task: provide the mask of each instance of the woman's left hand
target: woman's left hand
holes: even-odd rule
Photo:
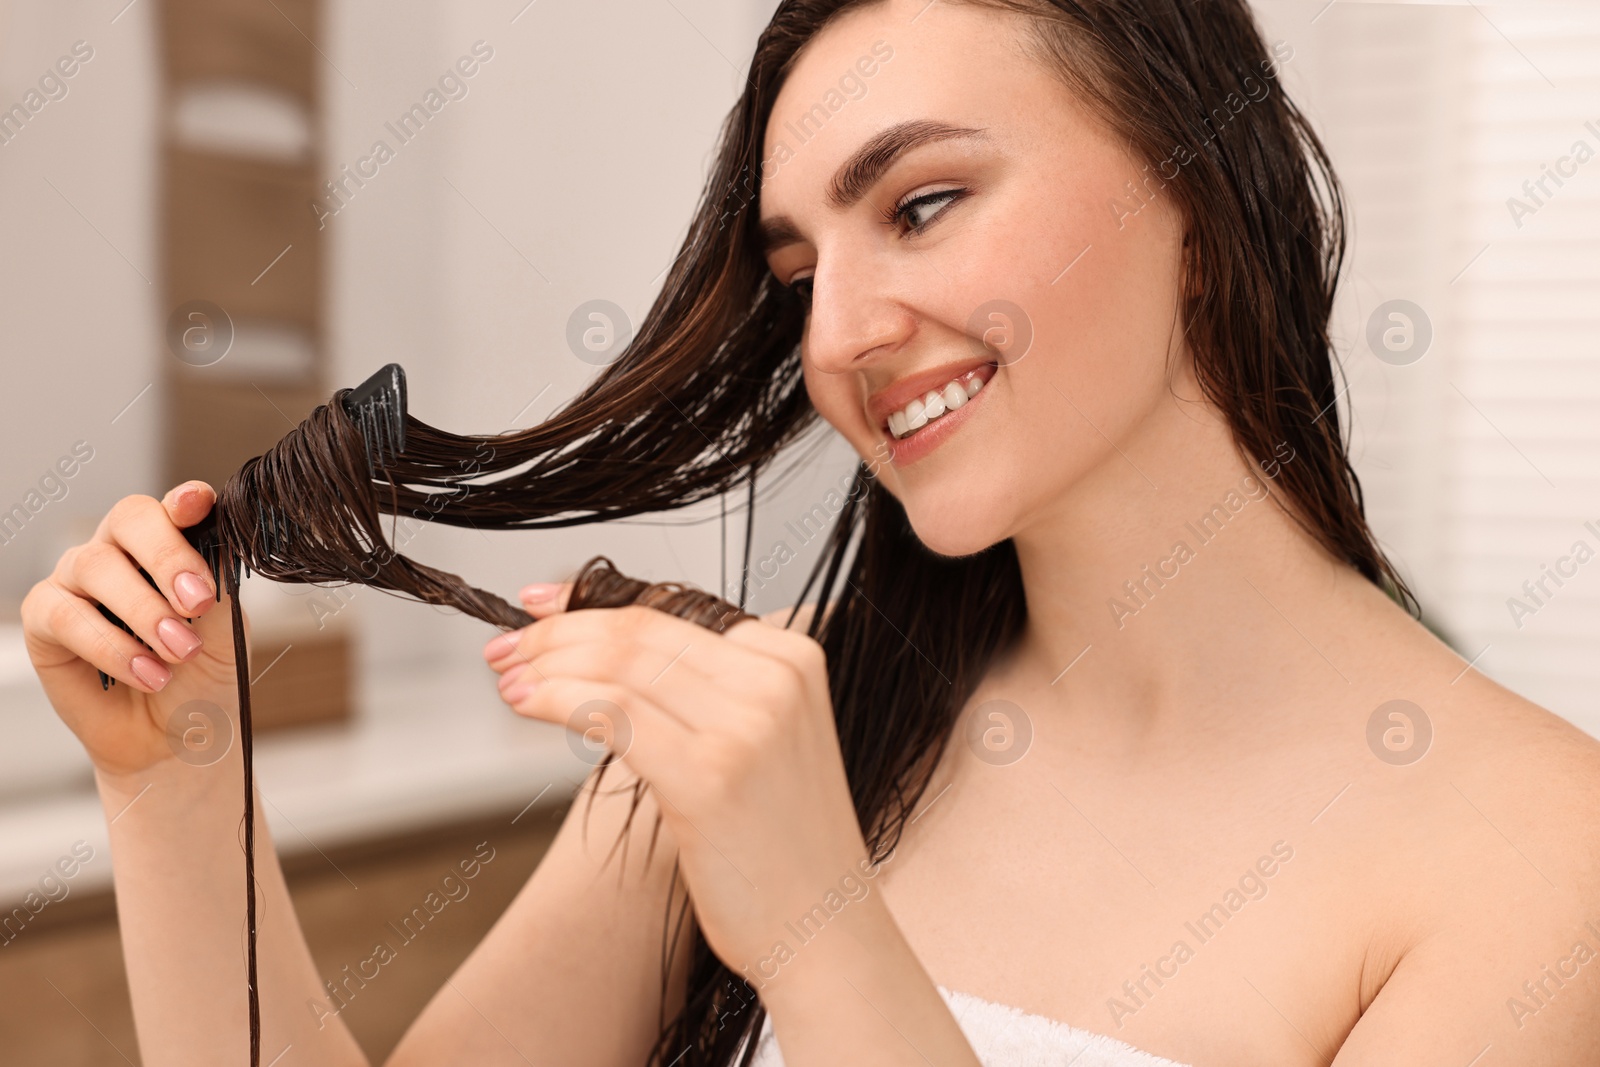
[[[736,972],[749,967],[769,979],[788,957],[773,960],[777,943],[798,947],[788,925],[822,912],[822,920],[849,901],[863,899],[873,873],[844,773],[821,646],[807,635],[748,618],[720,634],[657,609],[639,606],[560,611],[570,587],[562,585],[553,600],[524,602],[539,620],[488,642],[484,656],[501,678],[501,697],[519,713],[586,733],[598,727],[606,731],[606,745],[653,789],[674,839],[700,927],[715,953]]]

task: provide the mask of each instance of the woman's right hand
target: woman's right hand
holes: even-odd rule
[[[204,700],[231,715],[236,698],[231,621],[225,600],[220,602],[209,567],[180,531],[206,517],[215,501],[215,491],[206,482],[192,481],[173,488],[161,501],[141,494],[125,497],[113,506],[89,541],[66,550],[49,577],[36,584],[23,601],[21,614],[29,657],[55,710],[83,744],[94,766],[105,775],[122,776],[139,773],[177,754],[168,737],[169,728],[181,733],[190,724],[173,722],[176,711],[189,701]],[[128,623],[141,640],[136,640],[99,613],[97,602]],[[104,691],[96,670],[109,674],[118,683]],[[138,571],[141,566],[156,580],[159,592]]]

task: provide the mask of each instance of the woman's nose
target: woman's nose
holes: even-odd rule
[[[857,370],[871,358],[894,350],[914,333],[915,321],[891,275],[868,255],[834,256],[829,262],[820,261],[813,277],[812,300],[807,329],[807,354],[815,368],[825,373],[841,373]]]

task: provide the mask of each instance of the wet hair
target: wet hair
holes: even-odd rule
[[[1261,93],[1272,59],[1245,0],[948,0],[1015,16],[1025,48],[1149,167],[1186,222],[1183,319],[1189,348],[1205,398],[1225,416],[1240,454],[1264,465],[1292,448],[1271,495],[1312,540],[1417,615],[1415,598],[1375,541],[1342,433],[1328,324],[1345,248],[1344,200],[1325,148],[1279,82]],[[394,460],[371,503],[385,513],[500,529],[565,526],[681,507],[744,486],[753,501],[757,474],[818,421],[804,388],[800,347],[807,306],[767,269],[757,230],[764,132],[775,98],[805,45],[841,14],[882,0],[784,0],[758,39],[745,88],[723,125],[713,164],[681,250],[631,344],[572,401],[536,427],[494,437],[423,436]],[[1016,553],[1009,539],[960,558],[938,555],[919,542],[901,505],[862,462],[795,606],[816,592],[807,631],[825,650],[830,693],[849,788],[870,856],[892,852],[951,736],[959,713],[996,654],[1020,635],[1028,613]],[[664,939],[659,1036],[647,1062],[687,1067],[750,1062],[764,1013],[754,988],[711,950],[690,916],[687,937]],[[223,513],[245,515],[259,498],[361,477],[312,444],[221,494]],[[442,576],[389,559],[353,579],[496,614],[508,607],[464,595]],[[310,581],[321,565],[313,555],[252,559],[251,532],[235,530],[250,566],[275,577]],[[346,512],[352,557],[372,548],[378,524],[359,491]],[[669,1005],[666,979],[680,946],[688,953],[685,998]],[[1189,157],[1170,167],[1176,145]]]
[[[341,390],[266,453],[248,461],[221,486],[211,512],[185,534],[209,561],[230,601],[244,785],[243,846],[245,860],[247,989],[251,1067],[259,1067],[261,1038],[257,954],[252,715],[248,650],[239,593],[241,577],[251,572],[279,581],[362,584],[435,605],[446,606],[509,631],[533,623],[533,615],[453,575],[414,561],[396,551],[382,529],[381,500],[397,518],[396,456],[372,447],[373,426],[352,419],[343,402],[350,390]],[[565,610],[640,604],[673,614],[720,633],[751,615],[717,596],[680,582],[650,583],[621,574],[607,557],[595,555],[575,575]],[[477,456],[481,440],[455,437],[407,415],[404,421],[408,475],[442,457]],[[453,520],[469,521],[464,502],[472,487],[465,482],[429,499],[409,517],[420,518],[448,500]],[[482,525],[520,517],[480,499]],[[635,782],[628,824],[642,800],[646,784]],[[608,751],[599,763],[596,786],[616,757]],[[653,852],[660,816],[650,838]]]

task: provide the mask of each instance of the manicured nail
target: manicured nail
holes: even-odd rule
[[[509,704],[515,704],[534,690],[540,682],[531,670],[525,669],[522,677],[502,691],[502,699]]]
[[[498,687],[503,694],[523,678],[529,667],[525,664],[520,664],[509,669],[503,673],[498,682]]]
[[[131,660],[130,667],[134,674],[151,689],[159,691],[170,681],[171,673],[161,662],[147,655],[137,655]]]
[[[538,603],[551,600],[557,596],[560,587],[558,583],[533,583],[523,588],[520,594],[522,601],[526,603]]]
[[[193,572],[182,572],[174,579],[174,590],[184,611],[191,615],[207,600],[214,596],[214,591],[203,577]]]
[[[520,631],[515,631],[508,633],[500,634],[490,640],[486,645],[484,651],[486,659],[495,660],[509,654],[516,648]]]
[[[180,659],[187,659],[201,644],[201,639],[191,630],[173,618],[164,618],[157,624],[157,631],[162,641],[173,655]]]

